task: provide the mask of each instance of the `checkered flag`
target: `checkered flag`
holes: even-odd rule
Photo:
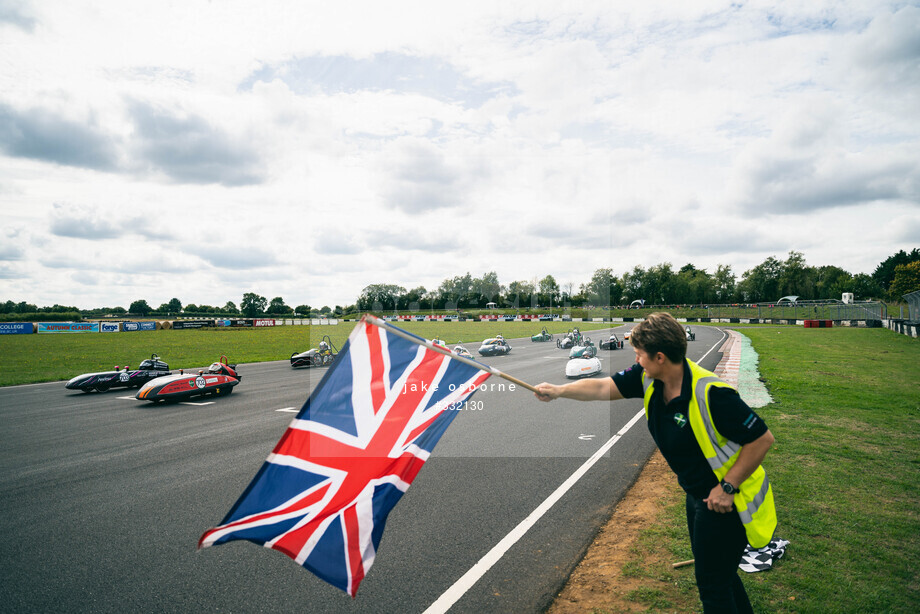
[[[784,555],[786,548],[790,542],[783,539],[774,539],[765,547],[757,549],[748,544],[743,554],[739,568],[748,573],[752,573],[771,569],[774,561],[780,558]]]

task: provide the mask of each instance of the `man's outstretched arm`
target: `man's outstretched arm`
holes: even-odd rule
[[[538,391],[534,395],[540,400],[546,402],[559,398],[565,398],[583,401],[601,401],[616,400],[624,398],[611,377],[600,379],[584,379],[562,385],[556,385],[544,382],[536,386]]]

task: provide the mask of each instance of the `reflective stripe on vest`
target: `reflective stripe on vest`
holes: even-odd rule
[[[688,418],[695,437],[706,459],[717,478],[721,481],[734,463],[741,449],[740,445],[725,438],[716,430],[708,406],[708,394],[711,386],[731,387],[712,373],[687,360],[692,376],[692,395],[688,408]],[[749,543],[756,548],[767,546],[776,527],[776,516],[772,490],[763,466],[759,466],[739,487],[740,492],[734,495],[735,506],[745,527]],[[644,402],[646,417],[648,419],[649,403],[654,390],[654,381],[643,373]]]

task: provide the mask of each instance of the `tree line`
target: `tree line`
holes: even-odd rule
[[[379,283],[365,286],[353,305],[315,308],[305,304],[291,307],[280,296],[269,299],[252,292],[245,292],[238,307],[232,300],[220,307],[203,304],[184,304],[176,297],[155,309],[142,298],[132,302],[128,308],[118,307],[89,310],[91,314],[150,316],[205,315],[256,317],[264,315],[302,317],[339,316],[352,312],[375,311],[452,310],[489,307],[492,302],[497,308],[514,309],[565,307],[603,307],[626,306],[638,299],[648,304],[669,305],[674,304],[693,305],[770,302],[789,295],[798,296],[800,300],[840,299],[844,292],[853,293],[857,300],[877,299],[898,302],[909,292],[920,290],[920,248],[908,252],[901,250],[879,263],[872,274],[853,274],[835,265],[809,266],[802,252],[790,251],[784,261],[772,256],[737,277],[729,265],[718,265],[712,273],[688,263],[676,271],[669,261],[646,268],[638,266],[617,276],[611,268],[598,268],[589,280],[575,287],[574,282],[559,283],[551,274],[539,279],[513,281],[503,286],[494,270],[476,278],[470,274],[444,279],[438,287],[430,291],[421,285],[409,290],[397,284]],[[0,314],[88,312],[77,308],[58,305],[40,308],[31,303],[0,302]]]
[[[499,308],[516,308],[564,306],[624,307],[639,299],[647,304],[720,304],[770,302],[789,295],[798,296],[800,300],[840,299],[845,292],[853,293],[857,301],[870,299],[900,301],[905,293],[920,289],[920,248],[907,253],[902,250],[880,263],[872,274],[853,274],[837,266],[808,266],[802,252],[790,251],[785,260],[769,257],[737,278],[730,265],[719,265],[712,273],[688,263],[676,271],[668,261],[645,269],[639,265],[617,277],[611,268],[598,268],[589,280],[575,288],[573,283],[561,284],[551,275],[538,279],[511,282],[507,286],[501,285],[494,271],[477,278],[468,273],[444,280],[437,289],[429,291],[422,286],[409,290],[394,284],[372,284],[364,288],[356,302],[357,311],[485,308],[492,302]]]

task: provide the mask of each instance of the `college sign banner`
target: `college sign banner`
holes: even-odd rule
[[[38,333],[68,333],[99,332],[99,322],[86,323],[64,322],[52,322],[48,323],[42,322],[38,322]]]
[[[0,334],[31,334],[35,331],[32,323],[0,323]]]

